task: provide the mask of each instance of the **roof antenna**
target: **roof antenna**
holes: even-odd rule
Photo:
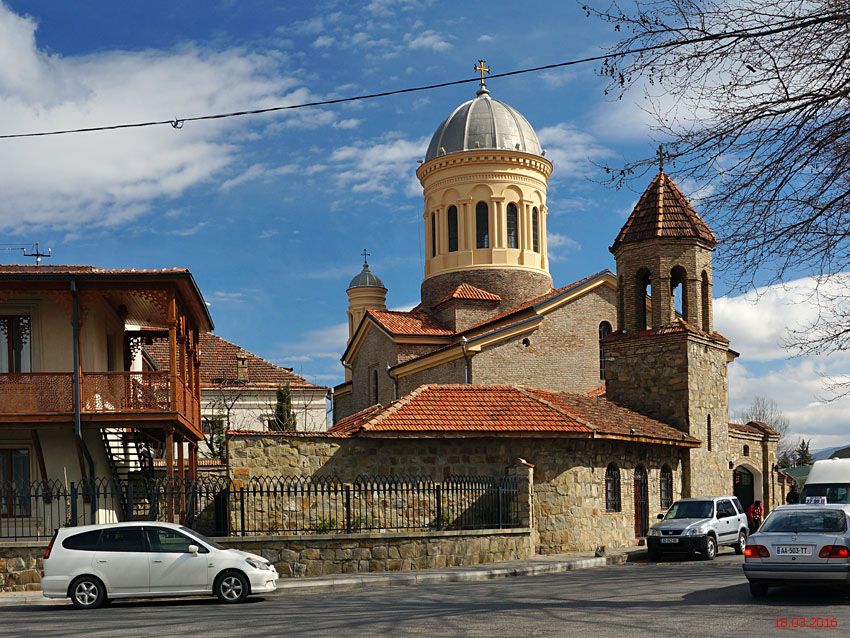
[[[36,261],[36,265],[41,265],[41,258],[48,258],[52,256],[52,249],[48,248],[48,252],[44,253],[40,251],[39,242],[35,242],[31,244],[0,244],[0,250],[13,251],[21,251],[24,257],[34,257]]]

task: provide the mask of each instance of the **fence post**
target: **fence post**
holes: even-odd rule
[[[351,486],[347,484],[344,486],[345,494],[345,505],[346,527],[346,533],[352,533],[352,523],[351,500]]]
[[[507,476],[517,478],[517,491],[516,498],[517,502],[516,515],[517,520],[509,522],[514,526],[531,528],[535,527],[533,508],[533,483],[534,465],[528,463],[525,459],[517,458],[506,470]]]
[[[71,517],[70,526],[77,526],[77,515],[78,517],[77,505],[78,493],[76,484],[72,481],[70,484],[71,513]]]
[[[246,535],[246,521],[245,498],[245,490],[244,486],[239,488],[240,510],[240,519],[241,535],[244,536]]]
[[[133,489],[133,483],[132,479],[128,478],[127,486],[126,499],[126,520],[129,522],[133,520],[133,502],[134,498]],[[119,487],[120,490],[120,484]]]
[[[442,529],[442,485],[437,483],[436,488],[436,518],[435,529],[439,531]]]
[[[497,490],[497,510],[498,528],[501,529],[503,528],[504,515],[503,508],[503,480],[499,480]]]

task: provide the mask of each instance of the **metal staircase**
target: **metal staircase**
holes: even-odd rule
[[[146,518],[150,510],[145,482],[145,477],[152,477],[152,459],[159,444],[132,427],[101,428],[101,436],[115,487],[114,492],[120,499],[121,510],[120,518],[127,520],[129,512],[133,519]],[[132,512],[128,506],[128,501],[132,497]]]

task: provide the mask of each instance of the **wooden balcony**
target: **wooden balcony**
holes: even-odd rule
[[[82,373],[81,378],[81,414],[85,420],[109,422],[143,420],[179,420],[196,433],[201,433],[200,403],[181,379],[176,379],[176,385],[172,393],[172,377],[168,371],[148,372],[110,372]],[[43,421],[63,421],[73,416],[73,373],[16,373],[12,374],[0,374],[0,421],[29,423]]]

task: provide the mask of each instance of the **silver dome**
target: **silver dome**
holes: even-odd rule
[[[385,288],[379,277],[374,274],[370,271],[368,263],[364,263],[362,271],[352,279],[347,289],[366,287],[376,287]]]
[[[538,155],[543,155],[536,133],[524,116],[510,106],[491,97],[488,90],[483,87],[478,92],[476,98],[460,105],[442,122],[433,135],[425,157],[426,162],[442,155],[460,151],[480,149],[510,149]]]

